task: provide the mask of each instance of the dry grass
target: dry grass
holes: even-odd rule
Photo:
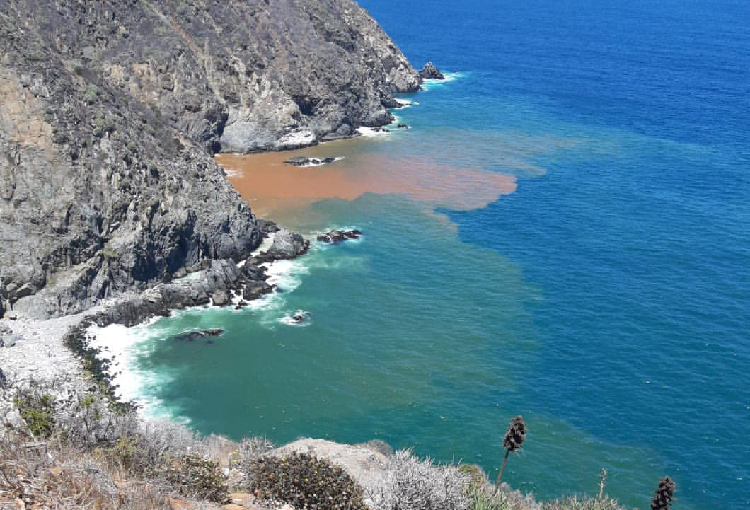
[[[597,498],[571,496],[566,498],[545,502],[543,506],[543,510],[623,510],[623,507],[615,500],[607,497]]]
[[[7,503],[12,504],[14,508],[72,510],[135,509],[171,510],[167,497],[156,488],[146,483],[114,477],[106,465],[77,450],[50,443],[28,442],[19,436],[6,436],[0,440],[0,504]]]

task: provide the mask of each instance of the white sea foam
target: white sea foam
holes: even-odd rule
[[[92,338],[90,346],[99,350],[98,358],[109,361],[107,372],[115,389],[115,394],[119,399],[136,403],[139,407],[139,413],[146,418],[166,418],[183,422],[189,420],[174,413],[157,395],[158,389],[174,380],[175,374],[161,367],[158,372],[139,367],[139,360],[149,356],[157,347],[157,342],[168,340],[167,330],[155,324],[161,318],[157,318],[131,328],[115,324],[103,328],[95,326],[89,328]],[[286,296],[302,284],[303,276],[310,273],[309,261],[314,260],[314,253],[321,248],[315,242],[308,256],[292,260],[280,260],[263,264],[267,267],[268,283],[276,286],[278,290],[250,302],[236,313],[256,313],[261,325],[270,328],[276,327],[279,323],[305,327],[310,321],[296,322],[286,307]],[[215,309],[204,307],[193,307],[188,309],[173,312],[171,319],[162,319],[168,321],[183,314],[208,312]],[[274,234],[270,234],[253,254],[268,250],[273,242]],[[232,301],[235,305],[242,300],[241,293],[232,293]],[[195,272],[187,277],[194,277]]]
[[[364,127],[360,127],[356,130],[361,136],[368,137],[378,137],[387,136],[391,133],[378,128]]]
[[[89,327],[89,332],[93,335],[90,346],[99,350],[98,358],[109,361],[107,372],[114,387],[115,395],[123,401],[130,401],[137,404],[142,415],[148,418],[159,418],[166,417],[173,418],[153,390],[170,381],[173,377],[167,372],[157,373],[138,367],[138,359],[144,356],[153,349],[153,342],[160,332],[151,328],[157,318],[141,325],[130,328],[117,324],[113,324],[103,328],[96,326]]]
[[[406,109],[411,107],[412,106],[416,106],[420,104],[418,102],[406,99],[396,99],[396,101],[399,105],[400,106],[396,109]]]
[[[459,72],[455,72],[451,73],[443,73],[445,78],[441,80],[437,79],[427,79],[423,80],[422,85],[422,91],[429,91],[430,89],[438,87],[451,82],[455,80],[464,76],[464,74]]]
[[[289,326],[298,327],[306,327],[311,324],[311,320],[312,314],[304,310],[297,310],[297,311],[288,313],[280,318],[279,317],[278,322]],[[302,320],[295,319],[295,315],[302,315]]]

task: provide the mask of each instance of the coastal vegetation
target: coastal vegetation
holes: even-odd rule
[[[344,510],[367,510],[363,498],[363,491],[346,471],[327,460],[317,458],[308,454],[293,453],[283,458],[271,457],[261,457],[252,463],[248,474],[250,490],[263,499],[281,501],[291,504],[296,508],[304,508],[312,510],[325,510],[334,508]]]
[[[569,496],[543,503],[504,484],[492,484],[480,466],[461,464],[439,464],[428,458],[420,459],[409,450],[395,451],[380,442],[359,446],[370,457],[384,460],[369,467],[376,476],[364,477],[337,455],[329,457],[280,449],[264,438],[247,438],[237,442],[216,435],[201,437],[181,424],[140,420],[133,408],[113,405],[110,396],[96,385],[56,400],[47,386],[37,382],[18,392],[15,401],[23,421],[17,428],[7,429],[0,440],[0,502],[15,503],[17,508],[40,508],[197,509],[202,508],[263,509],[286,503],[297,509],[329,510],[622,510],[618,502],[604,495],[604,483],[597,497]],[[526,427],[521,416],[512,419],[504,440],[505,452],[516,451],[526,437]],[[668,510],[674,496],[675,484],[668,477],[661,480],[651,506],[652,510]]]

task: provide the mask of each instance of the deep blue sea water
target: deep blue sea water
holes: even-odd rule
[[[446,461],[478,462],[491,474],[500,464],[502,435],[511,416],[522,413],[531,427],[524,453],[510,459],[505,480],[544,499],[572,492],[596,493],[600,468],[609,469],[608,493],[631,506],[646,508],[659,477],[668,474],[678,482],[676,509],[750,509],[750,4],[738,1],[571,1],[511,0],[418,1],[361,0],[416,66],[430,59],[457,79],[409,97],[420,104],[395,113],[413,129],[357,146],[345,161],[352,176],[367,157],[389,158],[393,165],[417,157],[450,173],[452,167],[516,175],[517,191],[485,204],[465,189],[459,197],[417,198],[371,192],[353,200],[322,200],[283,216],[289,225],[308,233],[334,226],[358,226],[367,234],[362,242],[331,248],[315,245],[309,257],[287,265],[278,282],[284,292],[249,311],[190,311],[150,325],[131,368],[142,374],[141,396],[202,431],[238,436],[255,432],[283,442],[305,435],[355,442],[377,438]],[[168,338],[179,330],[221,326],[228,331],[214,346],[174,344]],[[297,308],[314,312],[308,327],[288,326],[282,317]],[[457,185],[448,177],[442,187]]]

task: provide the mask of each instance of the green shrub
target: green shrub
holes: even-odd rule
[[[178,459],[167,463],[164,472],[164,478],[177,490],[183,495],[188,497],[208,500],[217,503],[227,503],[229,493],[226,479],[217,463],[195,455],[186,455]]]
[[[14,403],[32,435],[37,438],[48,438],[52,434],[55,425],[54,416],[54,399],[50,394],[42,393],[33,388],[19,391],[14,399]]]
[[[98,95],[98,89],[94,84],[89,84],[86,88],[86,90],[83,97],[85,102],[90,105],[94,104],[96,102]]]
[[[100,138],[106,134],[114,132],[115,128],[115,125],[111,117],[102,112],[98,112],[92,121],[93,133],[95,137]]]
[[[363,500],[363,490],[344,470],[328,461],[306,454],[294,453],[284,458],[268,457],[261,457],[251,464],[249,476],[251,490],[256,492],[263,499],[288,503],[296,508],[311,510],[367,510]]]

